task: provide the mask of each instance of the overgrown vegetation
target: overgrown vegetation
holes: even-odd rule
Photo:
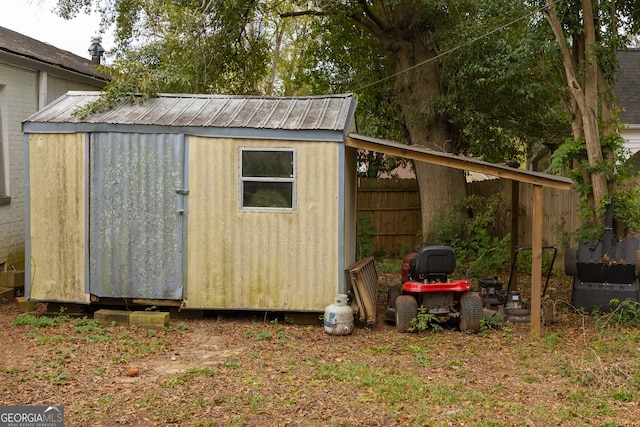
[[[15,326],[24,326],[26,325],[36,329],[47,327],[60,325],[66,323],[70,321],[70,317],[68,315],[64,315],[64,309],[61,309],[59,312],[52,316],[36,316],[29,313],[25,313],[18,316],[13,320],[12,324]]]
[[[602,235],[605,226],[604,222],[595,220],[603,217],[608,204],[613,202],[613,220],[620,225],[621,237],[640,234],[640,211],[637,207],[640,203],[640,189],[633,177],[634,163],[628,160],[629,154],[623,145],[624,141],[620,135],[602,139],[603,148],[610,152],[615,159],[614,162],[601,164],[599,168],[612,182],[617,191],[599,207],[598,212],[594,211],[589,198],[591,191],[591,181],[586,181],[582,170],[591,170],[586,159],[586,147],[583,141],[568,139],[551,155],[552,161],[549,169],[553,172],[562,172],[571,178],[575,183],[574,187],[580,195],[579,202],[579,213],[581,224],[574,236],[576,240],[585,242],[591,239],[598,239]],[[580,167],[570,167],[578,163]]]
[[[510,234],[496,237],[497,225],[502,221],[507,221],[509,210],[508,205],[503,194],[497,193],[487,197],[473,195],[457,202],[457,208],[469,210],[469,218],[462,221],[455,210],[447,211],[440,211],[429,233],[435,235],[437,243],[455,248],[459,276],[462,273],[475,277],[485,277],[490,271],[490,274],[507,273],[510,259]]]
[[[374,255],[374,245],[372,239],[372,235],[376,232],[376,228],[372,225],[372,218],[368,216],[361,216],[357,218],[356,231],[356,246],[357,258],[360,259]]]
[[[435,315],[427,312],[427,308],[422,306],[418,307],[418,311],[417,316],[410,321],[410,325],[408,329],[409,332],[418,332],[419,334],[430,329],[437,332],[443,330],[443,328],[437,320]]]
[[[617,299],[611,299],[610,301],[611,311],[604,313],[598,310],[592,310],[592,314],[595,316],[597,325],[602,328],[619,326],[632,327],[640,327],[640,304],[639,302],[628,299],[621,301]]]

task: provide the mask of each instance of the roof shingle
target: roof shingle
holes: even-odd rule
[[[95,70],[95,66],[90,59],[83,58],[70,52],[66,51],[16,32],[0,26],[0,50],[54,66],[59,68],[76,72],[102,80],[106,80],[109,78]]]

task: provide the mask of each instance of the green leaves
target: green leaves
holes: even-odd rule
[[[259,1],[213,1],[204,3],[200,1],[142,0],[122,0],[116,2],[111,9],[103,11],[103,19],[111,19],[116,27],[117,46],[113,64],[104,70],[112,76],[112,80],[105,90],[102,99],[79,114],[84,115],[112,107],[123,98],[133,102],[140,102],[161,92],[186,93],[258,94],[268,70],[270,46],[261,29],[262,12]],[[72,1],[60,0],[59,4],[68,14],[78,10]]]

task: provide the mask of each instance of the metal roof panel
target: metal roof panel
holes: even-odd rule
[[[243,128],[297,130],[319,130],[342,131],[349,127],[355,110],[355,100],[352,94],[302,97],[264,97],[205,95],[164,94],[141,103],[124,101],[113,109],[82,118],[73,114],[78,108],[98,99],[100,92],[70,92],[25,120],[25,128],[30,123],[67,124],[72,123],[83,124],[144,125],[163,126],[176,128],[185,127],[195,128],[199,127],[239,129]]]

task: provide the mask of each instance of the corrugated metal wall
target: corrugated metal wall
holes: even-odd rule
[[[341,145],[341,149],[345,150],[345,163],[341,170],[344,175],[344,210],[345,214],[344,235],[342,239],[344,246],[344,262],[343,269],[356,262],[357,258],[356,250],[357,212],[357,150]],[[345,292],[349,287],[348,280],[345,285],[345,289],[341,289],[340,292]]]
[[[177,134],[148,134],[111,132],[90,134],[90,246],[89,250],[91,294],[101,297],[120,298],[182,299],[182,215],[178,212],[181,206],[176,190],[183,188],[184,166],[184,136]]]
[[[339,258],[338,212],[339,208],[339,156],[340,144],[330,143],[230,139],[226,140],[190,137],[188,144],[189,170],[187,307],[194,308],[264,309],[300,311],[316,311],[330,304],[338,290]],[[238,206],[238,151],[240,147],[265,148],[287,147],[297,149],[297,208],[295,213],[240,212]]]
[[[29,267],[30,285],[27,291],[29,297],[34,300],[75,302],[84,303],[89,302],[89,295],[84,292],[85,274],[85,151],[84,134],[49,134],[45,135],[31,134],[28,141],[30,202],[29,213],[30,247],[31,263]]]

